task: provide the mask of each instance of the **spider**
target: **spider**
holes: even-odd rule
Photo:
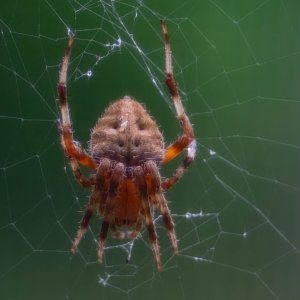
[[[166,83],[172,98],[183,133],[173,144],[165,149],[163,137],[155,121],[141,104],[128,95],[110,104],[92,130],[89,145],[89,154],[74,140],[67,98],[67,74],[71,50],[74,40],[74,35],[70,34],[68,43],[59,74],[58,91],[60,103],[60,117],[58,124],[61,142],[75,177],[83,187],[92,187],[92,192],[71,249],[71,253],[74,254],[82,238],[87,230],[89,222],[95,209],[103,218],[99,237],[98,252],[98,261],[102,264],[103,251],[109,227],[114,237],[136,239],[145,223],[156,261],[157,270],[161,271],[161,263],[156,231],[153,222],[154,208],[159,207],[174,253],[178,254],[176,235],[172,218],[164,193],[177,182],[195,158],[196,150],[196,144],[192,125],[184,110],[173,75],[170,44],[165,22],[161,21],[165,44]],[[170,178],[162,179],[159,172],[159,168],[179,155],[186,148],[188,154]],[[79,164],[94,170],[96,174],[88,178],[81,173]]]

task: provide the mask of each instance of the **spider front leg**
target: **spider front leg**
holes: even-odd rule
[[[71,157],[69,155],[68,158],[70,165],[75,177],[83,187],[90,187],[95,185],[96,181],[94,177],[86,178],[84,176],[81,172],[77,161]]]
[[[89,178],[85,178],[83,174],[81,172],[78,163],[72,156],[68,155],[67,148],[66,150],[64,139],[63,137],[61,124],[59,120],[58,119],[57,124],[60,135],[61,140],[61,144],[67,156],[68,160],[73,172],[75,177],[83,187],[90,187],[94,185],[95,185],[95,178],[93,177]]]
[[[74,36],[72,35],[69,40],[65,55],[62,64],[59,77],[58,87],[58,91],[60,103],[61,118],[59,121],[59,130],[61,138],[61,143],[69,159],[71,166],[76,178],[84,185],[87,183],[86,185],[93,185],[92,181],[85,180],[82,175],[77,164],[77,161],[88,168],[95,169],[97,168],[97,166],[91,157],[82,149],[78,143],[74,141],[67,99],[67,87],[66,85],[68,68],[71,48],[74,40]]]
[[[166,74],[166,82],[174,104],[177,116],[183,131],[183,135],[178,138],[176,142],[169,146],[166,150],[164,158],[161,163],[162,164],[167,163],[179,155],[184,149],[188,148],[188,152],[186,157],[179,167],[176,170],[172,177],[163,181],[162,186],[164,190],[168,189],[174,185],[180,178],[195,158],[196,152],[196,142],[194,138],[194,133],[192,125],[189,119],[186,114],[177,89],[176,83],[174,79],[172,63],[170,43],[169,42],[169,38],[166,27],[165,22],[161,20],[162,30],[164,35],[165,45]]]

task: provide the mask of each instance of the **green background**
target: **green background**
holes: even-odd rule
[[[0,161],[0,299],[155,299],[300,299],[300,250],[300,204],[300,2],[295,0],[268,0],[102,1],[1,1],[0,6],[0,128],[1,136]],[[186,110],[194,126],[198,148],[197,159],[181,181],[166,195],[175,221],[180,254],[174,258],[161,218],[156,219],[163,269],[158,275],[146,232],[132,244],[109,237],[102,267],[97,264],[97,238],[101,223],[98,217],[93,218],[90,229],[75,256],[71,257],[69,250],[90,191],[83,189],[74,179],[60,145],[55,122],[59,115],[56,89],[60,64],[66,47],[68,26],[76,35],[68,78],[69,100],[76,139],[87,149],[91,129],[109,102],[128,94],[143,102],[160,125],[168,144],[181,132],[164,81],[164,48],[159,19],[166,19],[173,52],[174,72]],[[180,161],[180,157],[162,170],[162,176],[169,176]]]

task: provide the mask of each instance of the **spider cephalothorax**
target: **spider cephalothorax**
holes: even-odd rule
[[[170,45],[165,24],[162,20],[162,28],[164,35],[165,45],[167,85],[171,94],[176,111],[177,117],[183,130],[183,135],[178,138],[176,142],[165,149],[162,135],[155,121],[140,103],[128,96],[116,101],[109,106],[101,117],[92,131],[90,143],[90,156],[74,141],[67,100],[66,83],[70,52],[75,37],[71,35],[61,69],[58,87],[60,101],[61,115],[59,126],[61,141],[75,176],[84,187],[92,187],[93,189],[71,250],[74,253],[87,229],[92,214],[96,209],[103,218],[100,235],[98,255],[98,259],[101,263],[104,247],[109,227],[115,237],[135,239],[145,223],[147,228],[156,260],[157,268],[160,272],[161,266],[160,257],[155,228],[153,222],[153,214],[154,208],[159,207],[173,247],[174,253],[178,253],[176,237],[173,220],[163,193],[176,183],[194,159],[196,151],[196,145],[192,126],[184,111],[173,76]],[[181,153],[185,149],[187,149],[187,155],[183,162],[176,170],[172,177],[162,180],[159,171],[160,166],[168,162]],[[78,163],[96,171],[96,175],[86,179],[80,171]]]

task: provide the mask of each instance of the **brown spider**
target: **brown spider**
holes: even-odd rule
[[[159,206],[175,254],[178,254],[177,241],[171,214],[163,192],[171,187],[177,182],[194,159],[196,152],[196,145],[192,126],[184,110],[173,76],[170,44],[165,22],[161,22],[165,43],[166,75],[166,83],[170,92],[183,133],[172,145],[165,149],[163,137],[156,123],[141,104],[132,98],[127,96],[112,103],[97,122],[91,133],[90,146],[90,155],[74,140],[67,99],[67,89],[66,82],[71,48],[75,37],[71,34],[59,75],[58,91],[60,102],[61,117],[58,123],[60,133],[61,143],[76,178],[83,187],[94,187],[89,200],[77,234],[71,249],[73,255],[86,231],[94,209],[103,217],[100,235],[98,254],[98,262],[102,262],[104,246],[109,228],[116,237],[135,239],[145,222],[156,260],[157,270],[160,271],[161,265],[157,236],[153,222],[153,209]],[[162,180],[159,171],[160,166],[167,163],[178,155],[187,147],[187,156],[176,170],[172,177]],[[86,179],[79,169],[79,163],[96,171],[96,175]]]

